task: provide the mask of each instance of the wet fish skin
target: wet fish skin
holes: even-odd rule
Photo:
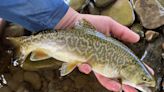
[[[99,32],[92,28],[89,28],[84,26],[80,29],[76,29],[60,30],[57,33],[56,31],[46,32],[40,33],[36,35],[20,37],[16,38],[7,38],[19,46],[20,54],[18,54],[23,65],[23,62],[30,53],[34,51],[39,49],[41,50],[48,55],[58,60],[69,63],[74,62],[87,63],[91,66],[93,71],[98,73],[106,77],[111,78],[120,78],[124,84],[128,84],[135,87],[138,87],[138,85],[143,84],[148,87],[155,87],[156,83],[154,78],[144,65],[133,53],[130,49],[120,42],[116,40],[111,37],[108,37]]]

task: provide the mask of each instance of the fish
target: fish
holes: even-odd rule
[[[16,46],[16,55],[18,62],[19,60],[20,65],[23,65],[28,55],[31,54],[30,57],[31,62],[38,62],[41,60],[45,60],[49,58],[53,58],[55,59],[63,62],[60,69],[60,74],[61,76],[65,76],[70,73],[79,65],[84,64],[88,64],[91,66],[92,70],[93,71],[104,76],[108,78],[115,79],[121,79],[121,83],[124,84],[134,87],[143,92],[151,92],[148,87],[155,87],[156,85],[155,77],[153,76],[144,64],[128,47],[118,40],[117,40],[111,36],[107,36],[102,33],[97,31],[95,27],[86,20],[82,19],[83,20],[78,21],[73,28],[62,30],[53,30],[41,32],[37,34],[28,36],[16,37],[9,37],[5,38],[7,39]]]

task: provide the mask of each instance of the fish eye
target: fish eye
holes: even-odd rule
[[[147,81],[149,80],[145,77],[141,78],[145,81]]]

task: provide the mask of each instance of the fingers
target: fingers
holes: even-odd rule
[[[78,69],[82,72],[86,74],[88,74],[92,71],[91,67],[87,64],[82,64],[78,66]]]
[[[128,28],[120,24],[113,20],[114,19],[109,18],[109,22],[110,22],[109,26],[110,30],[109,28],[110,32],[112,32],[112,34],[113,34],[118,38],[121,40],[126,41],[124,42],[129,42],[133,43],[138,42],[140,38],[139,35],[134,32]]]
[[[96,73],[95,72],[95,76],[96,76],[98,80],[101,84],[102,85],[107,89],[112,91],[116,91],[117,92],[121,90],[121,84],[119,84],[119,83],[115,81],[105,77]]]
[[[114,35],[121,40],[125,41],[126,42],[134,43],[138,41],[139,41],[140,38],[139,35],[134,32],[128,28],[116,22],[116,21],[109,17],[105,16],[89,15],[83,14],[83,18],[87,20],[93,25],[96,27],[97,31],[99,31],[106,34],[109,34],[110,32]]]
[[[123,85],[121,88],[121,84],[116,81],[113,80],[105,77],[99,74],[95,73],[96,78],[97,78],[101,85],[105,87],[107,89],[113,91],[120,91],[122,89],[126,92],[136,92],[138,91],[134,88],[127,85]],[[91,71],[91,67],[87,64],[82,64],[78,66],[79,70],[84,73],[87,74],[89,74]]]

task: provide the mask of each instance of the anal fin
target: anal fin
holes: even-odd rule
[[[64,76],[72,72],[76,67],[79,63],[80,62],[73,62],[69,63],[63,63],[60,69],[59,68],[60,72],[60,75],[63,76]]]

